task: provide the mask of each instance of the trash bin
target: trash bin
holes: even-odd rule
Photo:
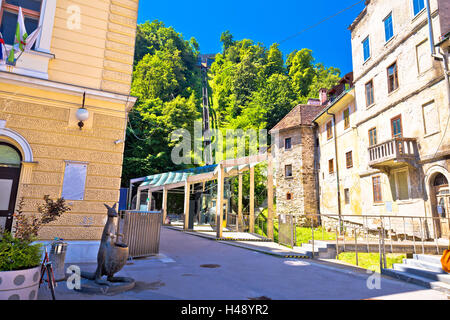
[[[61,239],[59,239],[52,242],[49,257],[49,259],[52,263],[53,270],[56,281],[62,281],[66,279],[65,266],[65,258],[68,244]]]

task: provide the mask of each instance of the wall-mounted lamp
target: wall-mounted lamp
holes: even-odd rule
[[[79,121],[78,125],[81,131],[84,126],[84,121],[87,121],[89,118],[89,112],[85,107],[85,99],[86,93],[84,92],[83,96],[83,100],[82,107],[77,110],[76,116]]]

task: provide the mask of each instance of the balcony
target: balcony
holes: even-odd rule
[[[369,165],[370,167],[384,171],[388,171],[393,168],[406,164],[414,166],[416,165],[416,160],[418,152],[417,143],[417,139],[413,138],[395,138],[393,139],[373,146],[368,149],[369,153]]]

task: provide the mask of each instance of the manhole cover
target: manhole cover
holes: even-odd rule
[[[200,267],[205,268],[216,269],[214,268],[219,268],[222,266],[215,264],[203,264],[205,265],[201,265]]]
[[[272,299],[265,296],[260,296],[262,297],[250,298],[247,299],[251,300],[256,300],[254,301],[259,300],[272,300]]]

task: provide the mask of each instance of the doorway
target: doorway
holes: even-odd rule
[[[449,231],[450,197],[450,193],[449,184],[447,179],[442,173],[438,173],[432,181],[431,190],[431,202],[433,209],[433,215],[435,222],[436,230],[438,237],[448,237],[450,233]]]
[[[20,176],[22,159],[20,151],[12,145],[0,142],[0,230],[11,231],[18,189]]]

